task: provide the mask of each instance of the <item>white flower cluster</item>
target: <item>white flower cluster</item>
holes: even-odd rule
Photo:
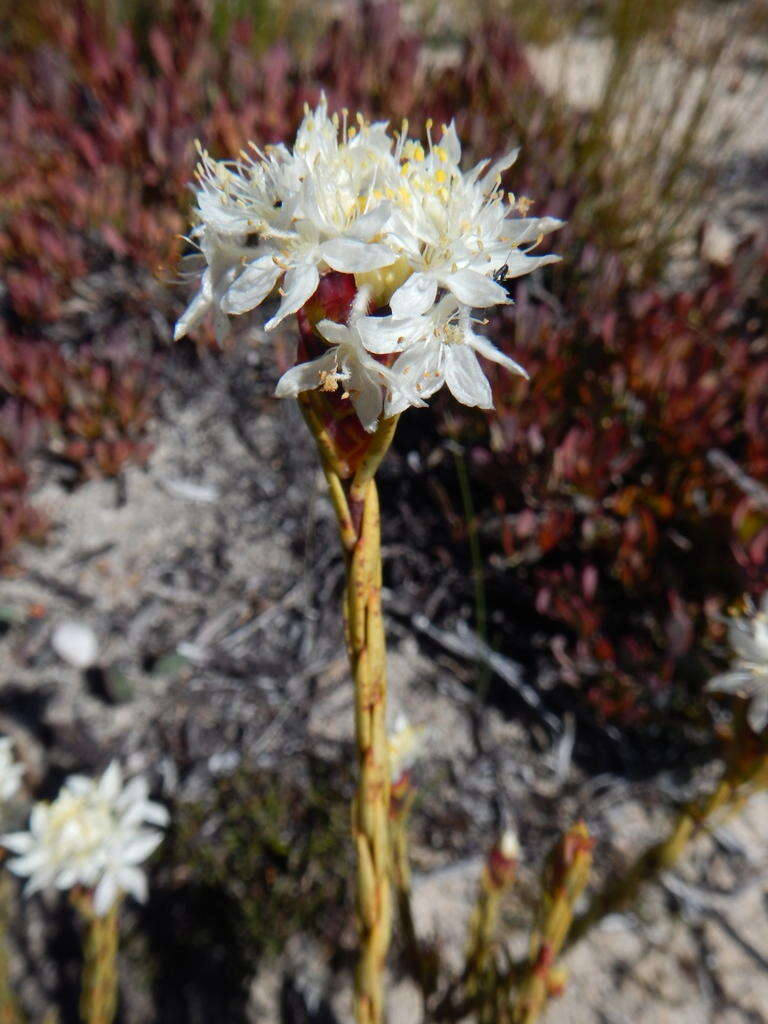
[[[13,749],[13,741],[8,737],[0,737],[0,804],[6,803],[14,798],[19,790],[25,770],[24,765],[16,761]]]
[[[709,681],[707,689],[711,691],[737,694],[750,699],[747,716],[750,727],[756,732],[761,732],[768,724],[768,591],[765,591],[758,608],[750,601],[745,615],[732,617],[729,626],[729,641],[736,656],[733,660],[730,669]]]
[[[94,891],[94,910],[99,915],[106,914],[120,894],[127,893],[142,901],[146,898],[147,880],[139,865],[152,853],[162,840],[162,832],[145,825],[164,826],[169,822],[168,811],[162,806],[149,800],[147,781],[140,776],[123,785],[122,772],[117,762],[113,762],[98,781],[78,774],[69,776],[53,803],[39,802],[33,807],[28,831],[0,836],[0,843],[17,856],[9,861],[9,869],[19,876],[28,877],[25,894],[48,888],[67,890],[79,885]]]
[[[559,258],[553,255],[531,256],[527,251],[562,222],[550,217],[528,218],[519,214],[521,206],[501,190],[501,173],[515,161],[516,149],[493,163],[486,159],[465,173],[460,169],[461,149],[454,125],[444,126],[439,143],[433,142],[428,121],[428,148],[407,136],[407,122],[400,133],[389,134],[386,123],[368,123],[360,114],[351,126],[346,117],[329,116],[324,97],[314,111],[307,108],[292,149],[280,143],[230,161],[213,161],[202,149],[197,174],[197,223],[191,234],[206,263],[198,292],[176,326],[175,337],[180,339],[211,311],[219,340],[229,332],[228,317],[255,309],[276,290],[281,301],[265,328],[269,331],[305,304],[329,269],[355,275],[359,295],[347,325],[325,320],[316,326],[329,348],[318,358],[290,369],[279,381],[277,395],[286,396],[316,388],[332,390],[342,386],[367,431],[374,429],[381,415],[391,416],[409,406],[420,406],[445,383],[461,403],[492,408],[491,390],[476,357],[480,354],[523,376],[526,371],[475,331],[472,311],[510,302],[502,281],[523,275]],[[374,308],[390,307],[387,315],[366,315]]]

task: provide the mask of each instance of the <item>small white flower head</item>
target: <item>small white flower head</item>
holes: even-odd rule
[[[427,312],[409,322],[401,322],[400,333],[411,339],[391,368],[395,374],[408,383],[422,401],[431,396],[445,384],[457,400],[466,405],[489,409],[493,408],[491,387],[477,358],[480,355],[503,366],[510,371],[527,378],[526,370],[473,330],[474,320],[466,307],[457,302],[453,295],[446,294]],[[387,401],[386,416],[393,416],[408,406],[407,396],[402,389]]]
[[[112,762],[100,779],[91,779],[81,775],[69,776],[53,803],[39,802],[32,809],[28,831],[0,836],[0,843],[16,856],[9,861],[9,870],[26,879],[25,894],[52,888],[68,890],[78,885],[93,891],[93,905],[96,915],[105,915],[122,894],[129,894],[141,902],[147,898],[147,880],[140,866],[162,841],[162,833],[155,826],[164,827],[170,819],[164,807],[148,799],[148,783],[140,775],[124,785],[118,762]]]
[[[0,737],[0,804],[4,804],[12,800],[20,789],[25,770],[25,766],[16,760],[13,749],[13,741],[8,737]]]
[[[729,670],[713,678],[706,687],[710,691],[735,694],[749,699],[748,723],[755,732],[761,732],[768,724],[768,590],[763,595],[758,608],[748,599],[746,614],[732,617],[729,626],[729,640],[735,655]]]
[[[373,318],[357,313],[345,325],[322,319],[316,329],[330,345],[329,351],[282,376],[276,394],[292,397],[305,390],[343,388],[366,430],[374,430],[381,416],[423,404],[445,383],[460,402],[490,409],[492,393],[476,357],[478,353],[516,373],[525,372],[472,329],[472,311],[510,302],[504,282],[559,259],[554,255],[532,256],[529,252],[562,223],[553,217],[522,217],[520,203],[501,189],[501,175],[513,162],[518,151],[511,150],[494,163],[485,159],[468,171],[460,169],[461,148],[454,124],[443,126],[439,141],[433,141],[431,121],[427,123],[427,145],[408,137],[408,124],[390,134],[385,123],[369,123],[363,116],[329,115],[324,96],[314,111],[307,107],[292,148],[283,144],[240,153],[236,160],[217,161],[201,150],[197,174],[195,224],[189,237],[199,250],[199,290],[175,326],[175,337],[180,339],[211,313],[218,339],[226,337],[230,317],[250,312],[274,295],[278,307],[265,325],[268,332],[310,301],[323,276],[332,271],[352,276],[359,287],[368,287],[381,315]],[[400,354],[394,365],[370,357]]]
[[[398,714],[392,731],[388,737],[388,745],[391,777],[393,782],[397,782],[403,775],[411,769],[423,752],[423,741],[424,727],[412,725],[404,714]]]

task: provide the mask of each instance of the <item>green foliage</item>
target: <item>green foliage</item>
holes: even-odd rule
[[[352,866],[348,837],[348,813],[343,795],[337,792],[329,777],[319,769],[314,777],[299,785],[278,772],[259,772],[243,767],[233,775],[214,781],[209,797],[197,803],[180,805],[174,814],[172,831],[164,845],[161,873],[170,879],[183,878],[184,887],[202,886],[237,907],[236,932],[251,957],[279,952],[288,936],[304,930],[336,940],[349,914],[346,893]]]

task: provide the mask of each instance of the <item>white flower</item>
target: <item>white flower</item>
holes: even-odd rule
[[[79,885],[94,891],[94,910],[99,915],[106,914],[120,894],[127,893],[142,902],[147,896],[147,879],[139,866],[162,841],[162,832],[145,825],[165,826],[169,819],[166,808],[149,800],[147,781],[140,775],[124,785],[118,762],[112,762],[100,779],[96,780],[80,775],[69,776],[53,803],[39,802],[33,807],[28,830],[0,837],[0,843],[17,856],[9,861],[10,871],[27,879],[25,894],[49,888],[66,890]]]
[[[212,311],[217,340],[223,341],[230,330],[224,298],[233,282],[241,272],[244,260],[252,259],[247,265],[251,270],[252,277],[260,273],[263,279],[260,284],[262,294],[260,301],[272,290],[282,271],[274,265],[271,254],[245,245],[244,238],[231,237],[218,231],[206,223],[192,233],[206,264],[198,291],[174,328],[174,340],[179,340],[195,327]],[[230,312],[245,312],[234,307]],[[252,279],[251,284],[255,291],[256,285]]]
[[[707,690],[711,691],[737,694],[750,699],[747,719],[754,732],[761,732],[768,723],[768,590],[762,596],[759,609],[750,600],[746,615],[733,617],[729,625],[729,640],[735,655],[729,670],[713,678],[707,685]]]
[[[0,803],[4,804],[13,799],[21,787],[21,783],[25,770],[24,765],[16,761],[13,750],[13,741],[7,737],[0,737]]]
[[[280,304],[275,314],[265,325],[266,330],[272,329],[287,316],[297,311],[314,293],[319,283],[321,270],[330,269],[346,273],[364,272],[380,268],[392,262],[392,252],[384,246],[372,241],[380,232],[389,215],[388,207],[381,206],[358,218],[341,229],[336,229],[324,215],[315,196],[316,209],[315,216],[297,221],[290,236],[282,240],[280,248],[273,258],[279,270],[285,270]],[[239,277],[224,298],[227,303],[231,293],[240,289]]]
[[[524,368],[500,351],[485,338],[475,333],[472,326],[473,320],[467,307],[460,305],[451,294],[447,294],[428,312],[408,322],[401,321],[401,333],[410,339],[393,365],[392,371],[408,383],[421,399],[429,398],[445,383],[454,396],[465,405],[489,409],[493,407],[491,387],[476,357],[481,355],[524,377],[528,376]],[[391,416],[400,412],[408,405],[406,392],[402,389],[387,402],[386,415]]]
[[[294,396],[304,391],[318,389],[329,392],[342,388],[343,396],[351,399],[360,422],[366,431],[374,431],[382,412],[385,400],[385,391],[404,405],[419,405],[424,404],[400,376],[374,358],[369,351],[372,346],[377,353],[392,352],[399,348],[403,340],[397,331],[392,330],[387,318],[368,317],[363,315],[363,310],[367,305],[367,293],[365,289],[359,289],[348,324],[342,324],[326,319],[316,324],[316,329],[329,344],[328,351],[308,362],[298,364],[286,372],[278,382],[276,393],[278,397]]]
[[[404,714],[399,714],[396,718],[393,731],[388,735],[388,744],[390,772],[393,783],[398,781],[413,765],[422,753],[423,745],[423,727],[413,727]]]
[[[189,237],[200,253],[190,258],[203,266],[198,292],[176,325],[175,337],[180,339],[211,313],[220,341],[229,330],[229,317],[252,311],[273,295],[280,301],[265,326],[270,331],[309,302],[324,275],[332,271],[354,276],[358,288],[369,288],[382,315],[371,325],[359,314],[346,325],[324,320],[316,329],[332,347],[320,357],[286,373],[276,392],[285,397],[315,387],[330,389],[343,385],[367,431],[374,429],[386,406],[388,415],[422,401],[445,382],[460,402],[491,408],[491,392],[474,354],[478,352],[518,373],[523,371],[472,330],[470,311],[510,302],[504,281],[529,273],[559,257],[529,255],[543,236],[562,225],[558,219],[519,217],[520,205],[501,189],[501,175],[514,161],[517,151],[511,150],[494,163],[485,159],[466,172],[460,168],[461,148],[454,124],[444,126],[439,143],[433,144],[430,121],[427,125],[427,147],[407,136],[407,123],[390,135],[386,123],[369,123],[359,113],[354,123],[329,112],[324,96],[314,111],[307,107],[292,148],[282,144],[240,154],[236,160],[215,161],[201,150],[195,191],[197,223]],[[401,352],[394,373],[370,356]]]
[[[401,181],[396,193],[398,200],[388,235],[391,245],[408,257],[413,273],[394,293],[390,302],[393,313],[400,317],[426,312],[435,302],[439,288],[445,289],[464,305],[483,308],[509,302],[505,288],[493,276],[506,265],[505,278],[517,277],[559,258],[555,256],[530,257],[518,247],[535,242],[562,223],[554,218],[524,219],[512,217],[514,207],[506,202],[500,188],[500,173],[513,163],[518,151],[511,151],[484,173],[488,160],[463,174],[459,167],[460,147],[453,123],[444,129],[440,145],[430,147],[427,155],[418,144],[410,142],[401,150]]]
[[[335,116],[329,120],[325,98],[314,112],[307,109],[292,153],[284,146],[270,147],[263,153],[254,147],[257,161],[243,153],[239,161],[215,161],[202,151],[198,167],[197,212],[200,223],[191,232],[207,263],[200,290],[175,327],[174,338],[185,336],[211,309],[218,315],[217,336],[226,333],[226,314],[241,314],[260,306],[282,278],[280,306],[265,326],[269,330],[300,308],[316,290],[320,274],[330,269],[348,273],[365,272],[385,266],[396,257],[379,238],[389,216],[389,203],[373,202],[371,193],[382,172],[382,162],[391,160],[391,141],[386,135],[384,125],[370,125],[360,118],[360,129],[353,132]]]

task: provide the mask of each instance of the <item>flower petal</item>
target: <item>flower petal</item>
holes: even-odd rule
[[[328,319],[323,319],[317,323],[316,329],[321,336],[331,343],[336,345],[345,343],[349,339],[350,333],[350,329],[347,325]]]
[[[200,288],[187,307],[185,311],[175,324],[173,337],[175,342],[184,337],[189,331],[193,329],[202,321],[209,310],[212,302],[211,279],[210,270],[206,269],[203,274]]]
[[[322,243],[319,247],[319,252],[322,258],[334,270],[345,273],[365,272],[383,267],[392,263],[395,256],[387,246],[380,244],[367,242],[350,237],[333,239]]]
[[[154,801],[146,801],[143,805],[143,821],[147,823],[156,825],[162,827],[168,825],[170,821],[170,814],[166,807]]]
[[[141,869],[131,866],[125,866],[119,871],[118,881],[120,889],[130,895],[140,903],[146,902],[148,891],[148,886],[145,873]]]
[[[221,305],[224,312],[231,314],[239,314],[250,311],[260,305],[273,289],[283,272],[275,263],[271,255],[260,258],[247,266],[229,287],[223,297]]]
[[[447,347],[445,370],[445,381],[452,394],[463,404],[488,409],[493,409],[492,395],[490,385],[482,370],[472,349],[468,345],[457,344]]]
[[[115,802],[121,792],[122,786],[122,772],[119,763],[114,759],[108,766],[98,783],[98,793],[100,798],[111,804]]]
[[[519,374],[529,380],[529,375],[525,369],[482,336],[478,335],[473,332],[469,332],[466,336],[466,343],[471,346],[474,350],[487,359],[503,366],[511,372]]]
[[[492,163],[488,170],[481,180],[481,184],[483,191],[487,191],[493,188],[499,176],[515,162],[520,151],[520,147],[516,147],[506,152],[502,157]]]
[[[560,262],[561,257],[555,254],[551,254],[540,256],[528,256],[523,253],[517,252],[513,252],[507,257],[505,261],[507,268],[506,279],[519,277],[531,273],[542,266],[558,262]]]
[[[392,211],[391,203],[383,202],[359,217],[350,225],[347,236],[367,242],[375,235],[384,230],[390,218]]]
[[[106,872],[96,887],[93,902],[94,911],[97,916],[105,916],[112,907],[118,895],[118,888],[114,876],[111,872]]]
[[[753,677],[751,672],[747,670],[732,670],[718,675],[711,679],[707,684],[705,689],[710,692],[737,693],[743,692],[748,688]]]
[[[34,846],[34,837],[28,832],[17,832],[0,836],[0,844],[12,853],[21,854],[27,854]]]
[[[137,834],[125,844],[120,847],[120,860],[129,864],[139,864],[143,861],[159,846],[163,839],[163,834],[154,831],[144,830]]]
[[[415,272],[394,292],[390,300],[390,305],[393,315],[397,318],[406,318],[423,314],[434,304],[437,293],[437,281],[433,276],[419,272]]]
[[[458,165],[461,158],[461,145],[456,130],[453,119],[450,124],[444,130],[439,144],[441,148],[445,149],[449,159],[453,164]]]
[[[768,723],[768,692],[764,690],[752,697],[747,714],[747,719],[750,726],[755,733],[761,733],[765,728]]]
[[[313,264],[306,264],[291,268],[286,273],[283,285],[283,297],[276,313],[265,325],[265,330],[271,330],[281,322],[284,318],[297,311],[314,293],[317,288],[320,277],[317,267]]]
[[[417,318],[372,317],[362,317],[357,321],[356,325],[365,347],[369,352],[380,354],[390,353],[401,350],[406,342],[414,336],[419,325]]]
[[[40,850],[31,850],[23,856],[11,859],[8,863],[8,867],[11,872],[19,876],[24,876],[31,875],[39,870],[44,866],[45,860],[44,856]]]
[[[355,381],[357,386],[353,389],[348,389],[353,406],[363,428],[369,433],[375,430],[382,412],[384,403],[384,392],[381,384],[371,378],[356,374]]]
[[[563,227],[564,221],[549,216],[541,218],[521,218],[517,220],[507,220],[507,225],[510,230],[508,238],[510,244],[517,246],[533,241],[543,235]]]
[[[390,383],[391,393],[386,406],[386,416],[395,415],[412,406],[420,405],[440,388],[444,382],[444,346],[433,342],[422,342],[408,347],[396,360],[391,369],[397,381]]]
[[[442,275],[440,279],[440,284],[450,291],[461,303],[471,307],[486,307],[499,304],[505,304],[509,302],[507,294],[503,287],[491,279],[476,271],[465,269]]]
[[[284,373],[277,384],[275,392],[276,397],[294,397],[305,390],[312,390],[318,387],[321,381],[321,372],[334,372],[337,362],[336,352],[332,350],[311,361],[298,364]]]

